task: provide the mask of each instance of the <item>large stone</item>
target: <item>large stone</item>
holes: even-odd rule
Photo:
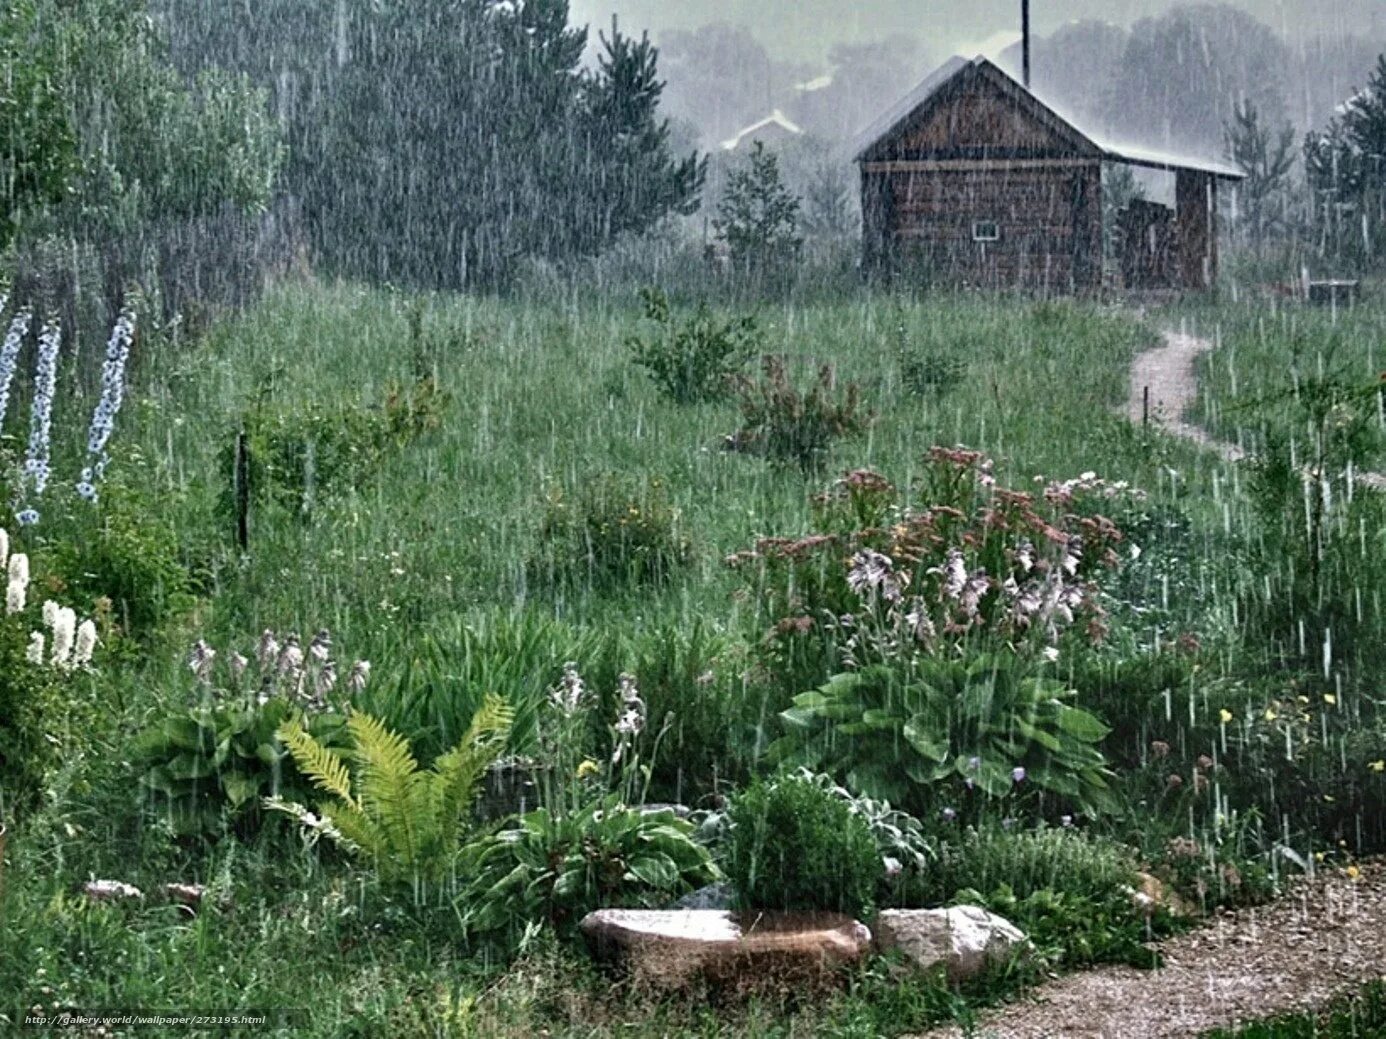
[[[592,912],[579,925],[595,957],[620,963],[640,985],[663,990],[682,989],[699,982],[745,989],[769,990],[781,986],[815,986],[829,982],[838,968],[861,959],[871,948],[871,933],[862,923],[841,914],[731,912],[719,910],[630,910],[609,909]]]
[[[1029,950],[1027,936],[1007,920],[978,907],[961,905],[945,909],[923,910],[885,910],[878,915],[874,924],[877,948],[883,951],[897,949],[922,968],[929,969],[942,963],[950,981],[958,982],[976,975],[989,965],[1004,962]]]

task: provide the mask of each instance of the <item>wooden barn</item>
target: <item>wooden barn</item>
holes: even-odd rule
[[[1103,215],[1101,171],[1104,163],[1121,163],[1174,173],[1175,206],[1156,213],[1149,204],[1119,220],[1118,276],[1132,288],[1204,289],[1213,286],[1217,272],[1217,182],[1242,179],[1235,167],[1103,143],[1083,132],[986,58],[951,59],[862,134],[855,149],[862,176],[863,260],[869,270],[898,270],[919,264],[941,279],[975,287],[1017,287],[1052,293],[1087,292],[1103,285]]]

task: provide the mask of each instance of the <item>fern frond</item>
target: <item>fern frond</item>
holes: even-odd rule
[[[337,843],[360,853],[376,858],[380,857],[385,849],[380,830],[360,808],[344,804],[332,805],[319,805],[319,813],[338,833]]]
[[[455,840],[460,818],[472,801],[476,784],[483,772],[491,765],[504,749],[514,720],[514,709],[506,700],[489,693],[473,716],[467,731],[457,745],[435,762],[431,779],[433,810],[441,840],[450,843]]]
[[[358,786],[361,807],[379,828],[383,841],[379,854],[398,858],[399,862],[386,864],[389,870],[411,868],[419,863],[434,826],[426,805],[427,784],[405,738],[388,730],[382,722],[357,710],[349,717],[348,726],[356,738],[359,767]]]
[[[352,795],[350,772],[338,754],[321,744],[303,729],[298,720],[286,721],[279,729],[277,733],[288,749],[298,769],[320,789],[336,796],[348,807],[359,810],[359,805]]]

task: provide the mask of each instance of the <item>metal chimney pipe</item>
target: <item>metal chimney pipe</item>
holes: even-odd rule
[[[1022,50],[1023,72],[1023,84],[1027,90],[1031,90],[1031,39],[1030,16],[1030,0],[1021,0],[1022,16]]]

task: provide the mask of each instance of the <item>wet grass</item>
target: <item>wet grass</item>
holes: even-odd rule
[[[202,592],[197,610],[155,633],[103,681],[108,717],[53,783],[46,810],[12,830],[7,896],[0,905],[0,1015],[33,1006],[304,1008],[303,1035],[878,1036],[969,1015],[972,1007],[1014,987],[1015,977],[989,981],[963,998],[932,981],[899,977],[887,964],[862,970],[843,992],[805,1001],[801,994],[699,1010],[616,987],[576,953],[540,942],[508,970],[462,942],[451,914],[375,900],[330,852],[306,849],[284,830],[209,847],[175,840],[141,809],[127,761],[130,736],[185,695],[183,648],[195,637],[247,650],[257,631],[330,627],[343,653],[377,662],[373,707],[393,711],[411,737],[441,743],[463,700],[484,688],[521,686],[541,699],[544,674],[579,652],[616,670],[697,672],[747,643],[749,610],[722,559],[760,535],[805,532],[808,497],[843,469],[871,467],[908,486],[929,446],[963,444],[993,454],[1002,483],[1026,487],[1036,474],[1064,478],[1089,470],[1148,489],[1154,502],[1189,519],[1185,554],[1213,558],[1247,522],[1247,504],[1232,472],[1212,455],[1129,426],[1121,414],[1131,356],[1153,342],[1153,327],[1086,304],[863,293],[857,301],[757,308],[765,352],[789,355],[802,378],[826,361],[859,386],[877,421],[863,438],[839,442],[819,474],[721,450],[738,417],[730,401],[682,408],[661,398],[629,358],[626,339],[640,330],[638,299],[524,306],[485,298],[410,299],[384,291],[307,284],[279,287],[260,305],[193,342],[149,342],[115,446],[139,489],[178,533]],[[438,423],[351,479],[315,485],[305,514],[261,506],[251,517],[250,553],[239,554],[222,500],[232,479],[226,455],[249,412],[377,405],[424,374],[446,395]],[[533,566],[547,496],[575,490],[609,472],[662,483],[694,558],[660,587],[547,583]],[[685,745],[747,768],[774,704],[746,704],[736,683],[708,689],[702,728]],[[1232,306],[1197,318],[1223,324],[1238,353],[1209,361],[1212,402],[1252,390],[1286,350],[1280,334],[1257,340],[1252,313]],[[165,906],[90,906],[74,892],[90,876],[116,876],[150,890],[167,880],[200,880],[229,897],[227,907],[192,917]],[[1363,311],[1344,332],[1342,352],[1365,371],[1381,313]],[[1175,589],[1175,605],[1233,624],[1217,584]],[[937,386],[907,386],[901,352],[951,374]],[[390,670],[409,674],[410,695],[391,693]],[[677,768],[704,769],[692,753]]]

